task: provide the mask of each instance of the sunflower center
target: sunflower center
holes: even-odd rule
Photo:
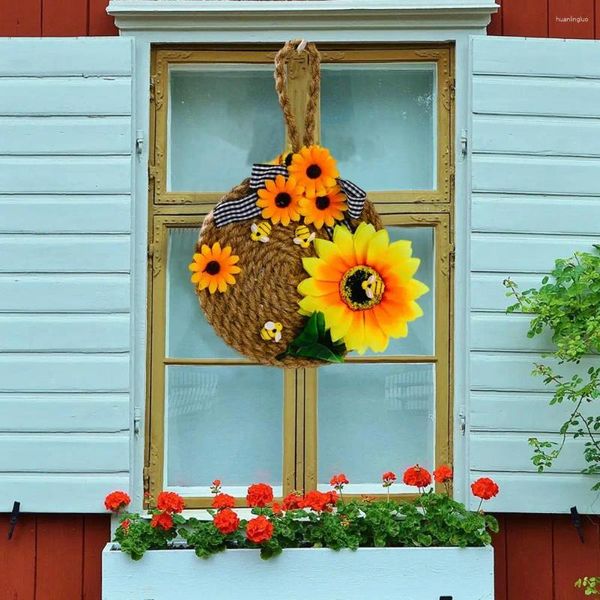
[[[330,200],[328,196],[318,196],[316,199],[316,205],[317,209],[322,210],[324,210],[328,208],[330,204]]]
[[[277,207],[281,208],[285,208],[289,206],[291,202],[292,199],[290,195],[286,192],[279,192],[275,198],[275,203]]]
[[[206,272],[210,275],[215,275],[219,273],[220,272],[221,266],[219,262],[214,260],[208,262],[205,268],[205,272]]]
[[[342,298],[349,308],[356,310],[366,310],[380,303],[385,289],[385,285],[379,273],[370,267],[363,265],[359,265],[352,268],[345,273],[340,282],[340,293]]]
[[[320,166],[316,164],[311,164],[306,170],[306,175],[311,179],[316,179],[321,176],[322,172],[322,170]]]

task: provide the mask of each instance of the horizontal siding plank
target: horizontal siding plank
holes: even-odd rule
[[[94,474],[72,474],[66,475],[49,473],[45,474],[0,474],[0,512],[11,512],[14,499],[21,501],[21,512],[66,513],[104,513],[105,509],[103,503],[105,496],[113,490],[122,490],[127,491],[129,487],[129,477],[128,473]]]
[[[484,509],[488,512],[542,513],[569,513],[571,508],[575,503],[580,514],[597,514],[600,501],[598,493],[591,491],[591,487],[597,482],[597,477],[578,474],[535,473],[525,474],[494,472],[487,471],[483,472],[472,470],[471,475],[471,481],[483,476],[492,478],[499,484],[500,494],[489,501],[484,502]],[[479,507],[479,499],[471,496],[469,500],[469,508],[474,511]]]
[[[0,392],[129,392],[129,358],[127,354],[111,355],[73,354],[69,355],[49,354],[0,354]]]
[[[76,155],[129,154],[131,150],[130,117],[87,117],[0,117],[0,154],[7,155],[47,154],[52,155]]]
[[[600,234],[600,198],[586,197],[574,197],[473,194],[472,201],[472,231],[479,232],[533,233],[595,235]]]
[[[473,81],[473,113],[479,114],[525,115],[561,117],[600,117],[600,81],[593,81],[569,79],[555,79],[511,77],[476,76]]]
[[[91,78],[87,77],[55,78],[39,77],[41,78],[0,78],[0,116],[48,116],[77,115],[86,116],[107,115],[114,116],[131,114],[131,78],[112,79],[107,77]]]
[[[542,194],[594,196],[600,196],[600,160],[588,158],[569,158],[493,155],[474,155],[472,159],[473,168],[472,175],[472,188],[474,192],[490,192],[524,194]]]
[[[130,276],[125,274],[103,275],[79,274],[69,275],[63,274],[29,275],[25,274],[5,275],[0,274],[0,312],[26,312],[49,313],[66,312],[105,313],[130,312]]]
[[[477,432],[470,435],[470,461],[472,470],[502,472],[537,473],[537,468],[532,462],[533,448],[529,446],[528,439],[537,435],[529,433],[497,433]],[[560,455],[554,462],[553,467],[544,471],[550,473],[578,473],[587,466],[583,456],[585,440],[581,438],[575,439],[569,438],[566,442]],[[554,434],[544,434],[539,437],[545,441],[561,443],[561,436]]]
[[[91,473],[98,472],[105,473],[126,471],[129,467],[129,436],[125,434],[81,434],[77,433],[39,434],[6,434],[0,434],[0,472],[22,472],[61,473],[80,472]]]
[[[478,74],[525,75],[576,78],[600,78],[600,48],[584,41],[568,40],[494,37],[486,37],[474,36],[473,41],[473,71]],[[594,54],[598,60],[589,59],[590,54]],[[582,52],[585,52],[586,59],[582,60]]]
[[[0,157],[0,188],[4,194],[67,194],[71,193],[86,194],[129,194],[131,187],[131,157],[113,157],[97,156],[95,157]]]
[[[558,119],[534,117],[483,116],[475,115],[473,119],[473,153],[496,153],[529,154],[547,156],[600,156],[600,120],[580,119]]]
[[[503,284],[504,279],[507,277],[508,273],[499,274],[483,273],[473,273],[470,280],[471,296],[471,311],[495,311],[504,313],[507,307],[515,303],[514,298],[510,298],[506,296],[506,289]],[[518,285],[520,290],[524,290],[539,286],[543,277],[543,274],[526,275],[528,274],[520,274],[513,279]]]
[[[552,351],[554,347],[550,330],[531,338],[527,337],[530,322],[534,315],[520,314],[505,314],[474,313],[471,317],[471,349],[475,350],[490,351],[543,352]]]
[[[20,315],[0,315],[0,352],[94,352],[98,353],[125,352],[129,350],[129,314],[114,315],[42,315],[38,314]]]
[[[38,235],[22,234],[20,235],[0,235],[0,272],[28,273],[61,272],[127,272],[130,268],[130,240],[128,235]],[[37,293],[43,293],[42,289]]]
[[[535,363],[554,364],[550,359],[539,354],[521,354],[470,352],[471,376],[471,389],[475,391],[486,391],[547,392],[553,390],[544,385],[542,377],[532,376],[532,371]],[[598,360],[591,359],[583,359],[580,365],[564,365],[555,368],[558,372],[568,377],[575,373],[585,373],[590,366],[597,365]]]
[[[491,234],[474,233],[471,239],[471,267],[473,271],[482,272],[521,273],[539,273],[551,270],[554,266],[555,259],[571,256],[575,251],[593,251],[593,244],[598,243],[598,238],[587,238],[533,235]]]
[[[115,432],[129,430],[129,394],[90,394],[0,394],[0,432]]]
[[[515,431],[539,433],[544,432],[557,433],[572,411],[573,405],[569,402],[548,406],[552,397],[552,393],[498,392],[473,392],[470,397],[470,429],[475,432],[486,431]]]
[[[53,38],[47,37],[40,39],[29,39],[15,38],[0,40],[0,76],[41,76],[45,77],[78,75],[83,76],[105,75],[123,76],[132,74],[132,40],[128,38]]]
[[[0,196],[0,212],[2,216],[0,223],[0,233],[129,233],[131,228],[131,203],[129,195],[109,196]]]

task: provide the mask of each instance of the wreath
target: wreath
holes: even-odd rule
[[[208,321],[227,344],[256,363],[286,367],[305,367],[343,361],[347,351],[385,351],[390,338],[403,337],[408,334],[408,323],[424,314],[416,301],[429,288],[413,277],[421,262],[412,255],[411,242],[402,240],[391,242],[378,214],[362,189],[355,184],[340,177],[335,159],[328,150],[314,143],[315,117],[320,81],[320,55],[313,43],[306,45],[311,73],[304,134],[301,140],[286,90],[286,59],[297,50],[298,41],[289,41],[277,54],[275,60],[275,86],[287,126],[292,149],[268,164],[254,164],[250,177],[225,195],[204,219],[190,269],[200,305]]]

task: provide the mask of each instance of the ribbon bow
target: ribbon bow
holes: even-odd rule
[[[253,164],[250,182],[251,193],[237,200],[222,202],[218,203],[214,209],[213,213],[215,224],[220,227],[236,222],[255,218],[261,215],[262,209],[256,205],[258,198],[257,190],[265,187],[267,180],[274,180],[277,175],[288,176],[287,168],[281,165],[261,164]],[[366,192],[348,180],[337,179],[338,184],[342,192],[346,195],[348,207],[348,216],[355,219],[361,216],[366,198]]]

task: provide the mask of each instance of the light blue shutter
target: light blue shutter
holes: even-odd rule
[[[129,488],[129,376],[130,244],[132,173],[132,40],[116,38],[0,39],[0,513],[11,509],[13,501],[20,501],[22,512],[102,512],[102,499],[109,490]]]
[[[595,479],[581,475],[583,441],[571,439],[553,469],[540,475],[531,462],[530,436],[558,441],[558,430],[571,406],[547,406],[551,395],[540,378],[531,376],[532,367],[551,346],[550,335],[527,340],[528,316],[504,314],[511,300],[506,297],[502,281],[509,275],[523,289],[536,285],[553,266],[555,258],[570,256],[576,250],[589,250],[600,241],[600,42],[572,40],[476,37],[472,41],[471,263],[470,432],[470,479],[490,475],[500,484],[501,494],[487,505],[490,510],[512,512],[566,512],[575,504],[581,512],[598,512],[597,494],[590,491]]]

